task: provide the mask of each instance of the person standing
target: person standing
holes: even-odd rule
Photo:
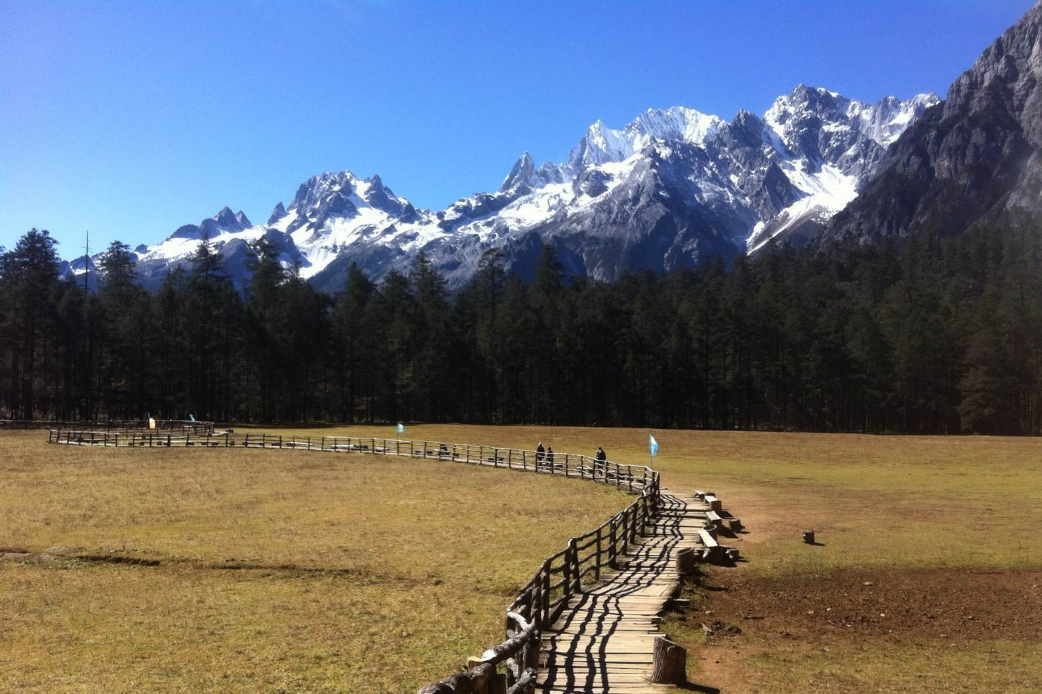
[[[546,458],[548,467],[552,470],[554,466],[554,454],[552,446],[547,448]]]
[[[541,465],[544,459],[545,455],[545,450],[542,442],[539,442],[536,449],[536,460],[537,468]]]
[[[598,447],[595,457],[595,472],[599,472],[603,475],[605,473],[607,457],[603,447]]]

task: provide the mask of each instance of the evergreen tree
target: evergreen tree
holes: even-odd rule
[[[0,294],[8,308],[5,313],[11,337],[8,356],[10,384],[6,400],[7,411],[23,419],[33,419],[37,413],[39,381],[48,375],[42,371],[48,367],[44,360],[47,338],[53,337],[56,315],[54,310],[59,284],[56,242],[46,230],[41,231],[33,228],[19,239],[14,249],[3,254],[0,260]]]

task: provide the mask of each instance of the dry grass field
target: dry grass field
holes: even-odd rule
[[[441,462],[300,451],[220,450],[142,450],[47,446],[44,432],[0,434],[0,592],[0,692],[408,692],[454,671],[468,657],[501,640],[504,610],[544,556],[556,552],[577,529],[595,526],[628,503],[628,496],[613,489],[567,480]],[[103,562],[99,558],[145,560],[139,564]]]
[[[86,691],[411,692],[420,682],[447,671],[500,635],[503,607],[544,556],[626,503],[626,497],[592,484],[426,461],[285,451],[126,451],[48,447],[33,433],[0,435],[0,544],[9,548],[117,555],[161,560],[155,567],[15,555],[0,565],[0,688],[6,691]],[[690,679],[726,692],[1039,692],[1042,686],[1042,444],[1036,439],[890,437],[655,431],[662,447],[656,463],[671,490],[714,489],[750,529],[736,540],[747,560],[735,569],[710,569],[701,585],[688,588],[695,606],[667,620],[667,630],[688,646]],[[591,453],[602,444],[612,459],[635,463],[647,461],[647,430],[410,425],[405,438],[533,447],[540,440],[560,451]],[[392,427],[337,427],[294,432],[395,437]],[[820,545],[802,545],[799,529],[815,528]],[[714,627],[714,635],[704,638],[701,623]]]

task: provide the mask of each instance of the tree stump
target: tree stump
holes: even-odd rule
[[[653,654],[653,665],[651,677],[651,682],[663,684],[682,684],[686,682],[686,650],[682,647],[664,637],[660,636],[655,639]]]
[[[815,543],[815,534],[814,530],[803,530],[802,533],[803,542],[807,544],[814,545]]]
[[[694,573],[696,568],[696,554],[694,548],[683,548],[677,551],[675,559],[675,565],[678,572],[682,575],[690,575]]]

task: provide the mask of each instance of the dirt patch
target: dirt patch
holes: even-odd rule
[[[74,555],[73,558],[83,561],[98,563],[102,563],[123,564],[136,566],[155,567],[161,565],[161,560],[149,559],[116,555]]]
[[[92,563],[100,563],[119,564],[148,567],[156,567],[161,565],[161,561],[157,559],[150,559],[112,554],[87,554],[71,553],[62,548],[53,548],[53,551],[41,552],[34,552],[22,549],[0,548],[0,560],[9,560],[23,562],[48,562],[61,560],[70,561],[80,561]]]
[[[685,619],[717,627],[712,638],[727,638],[735,633],[729,626],[737,626],[745,636],[810,641],[835,638],[858,640],[916,638],[1042,640],[1042,570],[991,571],[958,569],[933,569],[925,570],[847,570],[779,577],[746,577],[735,572],[717,571],[706,577],[704,591],[708,599],[701,605],[702,613],[690,612]]]

